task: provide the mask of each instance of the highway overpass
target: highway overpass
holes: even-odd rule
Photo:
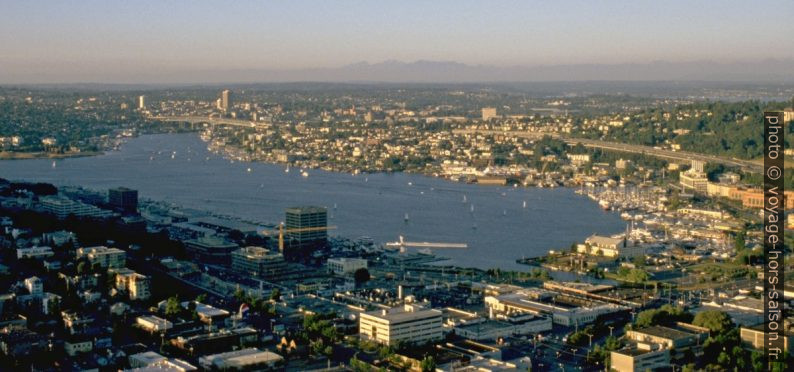
[[[579,143],[586,147],[603,149],[604,150],[647,155],[680,163],[687,163],[693,160],[697,160],[714,164],[721,164],[733,167],[737,167],[745,171],[757,173],[763,172],[763,164],[757,162],[689,152],[685,151],[677,151],[655,148],[650,146],[626,144],[615,142],[578,138],[565,137],[555,133],[511,131],[487,130],[467,130],[453,130],[453,134],[472,134],[499,135],[535,139],[539,139],[548,136],[562,140],[571,145]]]

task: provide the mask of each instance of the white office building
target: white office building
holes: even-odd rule
[[[407,304],[400,307],[383,310],[361,313],[359,321],[359,333],[361,338],[387,345],[393,345],[399,342],[410,342],[420,344],[440,339],[442,338],[442,312],[434,309],[427,309],[419,304]]]

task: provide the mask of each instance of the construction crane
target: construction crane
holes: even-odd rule
[[[287,233],[311,232],[318,231],[325,231],[332,230],[338,228],[335,226],[316,227],[298,228],[294,228],[286,229],[283,222],[278,225],[278,242],[279,252],[284,253],[284,234]],[[264,231],[264,235],[270,235],[268,231]]]
[[[385,243],[386,246],[395,247],[399,247],[402,253],[404,252],[406,247],[424,248],[443,249],[464,249],[469,247],[466,243],[447,243],[415,242],[405,241],[403,236],[400,234],[398,242],[389,242]]]

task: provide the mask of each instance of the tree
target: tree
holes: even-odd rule
[[[434,358],[431,356],[425,356],[422,360],[420,364],[420,369],[421,367],[422,372],[431,372],[435,371],[436,367],[436,363]]]
[[[369,271],[365,268],[360,268],[355,271],[354,275],[354,279],[356,283],[360,284],[369,281],[371,277]]]
[[[198,295],[195,300],[197,302],[202,303],[206,302],[207,298],[207,297],[206,293],[202,293]]]
[[[274,288],[271,292],[270,296],[270,300],[273,301],[279,301],[281,297],[281,293],[279,289],[278,288]]]
[[[734,325],[729,315],[724,312],[716,310],[706,310],[695,315],[693,322],[694,325],[707,328],[714,334],[722,334],[734,328]]]
[[[170,317],[173,316],[178,316],[182,312],[182,308],[177,295],[170,297],[167,300],[165,308],[165,315]]]
[[[734,245],[736,252],[737,253],[742,252],[746,247],[746,232],[743,230],[736,234],[735,238],[734,239]]]
[[[658,309],[651,309],[640,312],[637,316],[635,321],[635,325],[640,328],[658,325],[669,325],[678,322],[690,322],[693,316],[680,307],[674,306],[667,304]]]

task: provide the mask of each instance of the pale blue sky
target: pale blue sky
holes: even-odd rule
[[[216,1],[67,1],[57,0],[21,1],[0,0],[0,76],[5,80],[37,74],[68,80],[68,76],[93,71],[122,80],[141,71],[252,69],[291,69],[339,66],[359,62],[434,60],[503,66],[599,63],[604,64],[707,60],[733,62],[772,58],[794,58],[794,1],[683,1],[406,1]]]

